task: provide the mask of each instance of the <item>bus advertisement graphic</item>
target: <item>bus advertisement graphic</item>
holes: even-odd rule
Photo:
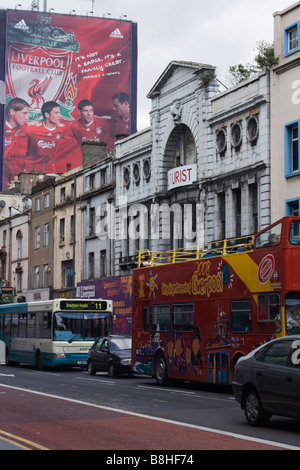
[[[129,21],[15,10],[6,10],[6,116],[4,162],[4,188],[14,178],[14,174],[23,171],[38,171],[48,173],[61,173],[66,171],[66,164],[71,162],[71,169],[82,164],[81,143],[87,140],[106,143],[106,150],[113,150],[117,134],[128,135],[136,131],[137,57],[137,31],[136,24]]]

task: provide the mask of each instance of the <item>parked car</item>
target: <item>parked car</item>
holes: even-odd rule
[[[278,415],[300,419],[300,335],[282,337],[271,341],[256,349],[246,356],[239,359],[235,368],[234,377],[232,385],[236,400],[240,403],[249,424],[253,426],[259,426],[265,424],[272,415]]]
[[[98,338],[91,348],[88,354],[87,368],[90,375],[94,375],[98,371],[107,371],[110,377],[115,377],[119,374],[125,374],[132,375],[131,366],[131,353],[132,343],[131,336],[127,335],[110,335],[112,336]]]

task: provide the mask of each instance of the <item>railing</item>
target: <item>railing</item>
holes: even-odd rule
[[[252,251],[254,244],[254,240],[253,236],[247,236],[231,239],[226,239],[221,241],[217,241],[206,244],[163,251],[138,250],[138,267],[155,266],[164,265],[170,263],[184,262],[194,260],[198,260],[211,257],[222,256],[229,254],[235,254],[243,252]]]

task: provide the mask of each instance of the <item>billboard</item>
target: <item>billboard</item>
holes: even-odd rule
[[[107,150],[113,149],[117,134],[131,134],[136,132],[137,64],[137,25],[129,21],[18,10],[6,10],[5,38],[0,32],[5,43],[6,63],[6,114],[3,177],[5,189],[16,173],[23,171],[39,171],[47,173],[65,173],[68,163],[73,169],[82,163],[81,144],[85,140],[104,141],[107,145]]]
[[[114,316],[113,329],[113,334],[132,334],[132,276],[122,276],[120,277],[115,277],[90,281],[83,281],[77,284],[77,298],[84,299],[100,298],[105,299],[113,300],[113,312]]]

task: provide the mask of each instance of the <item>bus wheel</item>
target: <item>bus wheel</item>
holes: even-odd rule
[[[169,380],[167,374],[167,366],[165,358],[163,354],[161,353],[160,353],[156,356],[155,361],[155,376],[156,382],[160,385],[167,385],[167,384]]]

